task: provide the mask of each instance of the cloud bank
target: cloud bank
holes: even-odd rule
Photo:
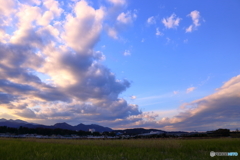
[[[130,116],[142,114],[137,105],[132,104],[128,104],[126,100],[119,98],[120,94],[130,87],[130,82],[125,79],[121,80],[117,79],[110,69],[100,63],[105,58],[102,52],[93,50],[99,40],[107,14],[105,7],[94,8],[88,4],[88,2],[83,0],[73,3],[71,8],[73,12],[66,12],[58,1],[54,0],[47,0],[45,1],[33,1],[29,2],[3,1],[3,9],[1,9],[1,22],[6,22],[1,24],[1,31],[5,36],[0,38],[0,98],[1,108],[17,118],[35,120],[46,122],[50,122],[65,121],[78,123],[82,122],[87,123],[95,122],[114,121],[117,119],[124,119]],[[125,14],[121,14],[117,20],[123,23],[128,23],[133,15],[128,12]],[[124,1],[111,0],[111,2],[117,5],[123,5]],[[8,28],[13,30],[11,33]]]
[[[146,113],[131,117],[138,117],[139,121],[133,123],[132,125],[146,127],[150,126],[167,130],[176,130],[195,131],[193,130],[202,131],[211,130],[221,128],[228,128],[234,130],[239,127],[240,115],[240,75],[232,78],[228,81],[223,84],[223,86],[216,90],[217,91],[213,94],[205,97],[188,103],[184,103],[179,109],[179,113],[171,118],[165,117],[161,117],[161,118],[157,115],[153,113]],[[148,119],[144,118],[148,116]]]

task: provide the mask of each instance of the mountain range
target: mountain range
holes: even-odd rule
[[[19,128],[20,126],[30,128],[47,128],[54,129],[58,128],[62,129],[75,130],[89,131],[89,129],[95,129],[96,132],[103,132],[107,131],[108,132],[112,131],[112,129],[108,127],[105,127],[98,125],[95,124],[87,125],[81,123],[75,126],[73,126],[65,122],[61,123],[57,123],[53,125],[50,126],[46,125],[39,124],[26,122],[27,121],[18,120],[20,119],[15,120],[9,119],[11,120],[7,120],[3,118],[1,119],[0,120],[0,126],[5,126],[15,128]]]

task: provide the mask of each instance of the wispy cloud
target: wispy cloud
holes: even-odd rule
[[[106,0],[116,5],[122,5],[126,4],[126,1],[124,0]]]
[[[165,27],[170,29],[171,28],[177,28],[178,27],[181,20],[181,18],[177,17],[176,14],[173,13],[170,17],[164,18],[162,19],[162,23],[163,23]]]
[[[117,20],[118,21],[121,23],[125,24],[129,24],[133,22],[133,19],[134,21],[137,17],[137,14],[135,10],[133,13],[129,11],[125,13],[123,12],[118,15]]]
[[[107,30],[108,35],[114,39],[118,39],[118,34],[116,30],[116,29],[108,27]]]
[[[131,96],[131,99],[136,99],[138,97],[136,96]]]
[[[130,56],[131,54],[132,53],[128,50],[125,50],[123,54],[125,56]]]
[[[187,16],[191,17],[193,22],[193,24],[189,26],[186,30],[186,32],[192,32],[192,31],[197,29],[198,27],[199,25],[200,27],[200,21],[199,23],[200,19],[200,12],[196,10],[193,11],[188,15]]]
[[[191,88],[187,88],[186,93],[188,93],[192,92],[197,88],[195,87],[189,87]]]
[[[160,32],[159,28],[156,28],[156,35],[158,36],[162,36],[164,34]]]
[[[147,21],[147,22],[149,25],[156,24],[156,20],[154,16],[152,16],[148,18]]]

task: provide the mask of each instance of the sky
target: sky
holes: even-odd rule
[[[121,0],[0,0],[0,118],[11,119],[20,119],[30,122],[51,125],[61,122],[66,122],[72,125],[76,125],[80,123],[89,124],[97,124],[115,129],[136,128],[155,128],[170,131],[204,131],[222,128],[227,128],[233,130],[240,127],[240,17],[240,0],[225,1],[209,0],[198,1],[194,0],[157,0],[145,1]]]

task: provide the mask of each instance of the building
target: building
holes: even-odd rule
[[[95,129],[93,128],[94,129],[89,129],[89,132],[93,133],[94,131],[95,133]]]

